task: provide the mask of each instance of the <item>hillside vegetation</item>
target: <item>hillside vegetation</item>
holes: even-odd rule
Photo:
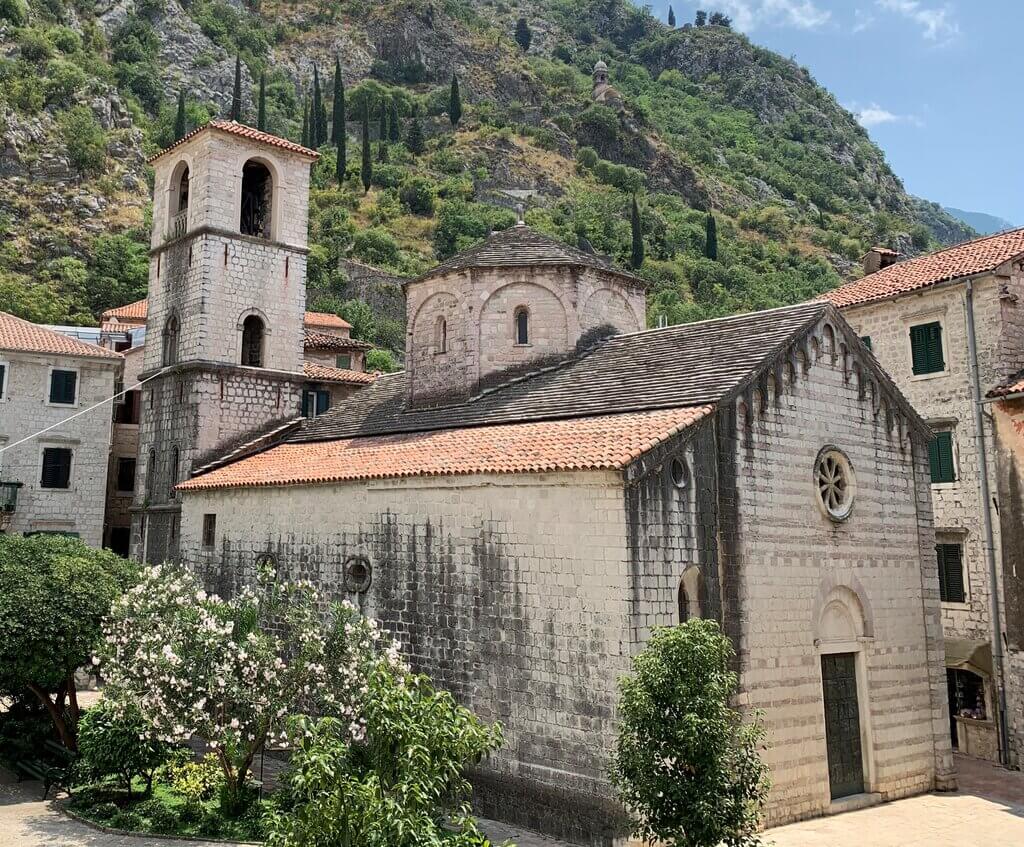
[[[400,315],[359,302],[338,261],[353,259],[409,276],[515,220],[516,199],[527,197],[527,223],[571,243],[587,244],[625,265],[631,254],[630,204],[638,196],[646,257],[640,273],[652,282],[649,320],[676,322],[799,301],[857,274],[857,258],[875,242],[910,254],[965,239],[973,232],[935,205],[909,196],[863,129],[805,69],[721,25],[671,29],[622,0],[536,0],[515,5],[497,0],[249,0],[31,0],[0,1],[0,308],[42,322],[91,323],[102,309],[145,295],[150,178],[144,157],[173,141],[178,92],[185,90],[189,126],[230,112],[236,55],[241,57],[242,118],[256,124],[258,80],[264,78],[266,129],[299,141],[316,64],[326,115],[331,115],[334,60],[344,69],[348,130],[345,179],[337,181],[335,145],[326,143],[312,177],[310,305],[346,314],[361,336],[401,351],[404,335]],[[383,153],[374,139],[372,187],[362,188],[360,138],[365,103],[377,139],[382,109],[391,120]],[[618,97],[606,105],[591,101],[591,69],[600,58],[607,62]],[[448,115],[452,73],[461,84],[462,116],[454,129]],[[708,211],[717,225],[717,251],[707,246]],[[514,37],[520,16],[530,32],[527,50]],[[414,122],[426,138],[422,148],[408,137]]]

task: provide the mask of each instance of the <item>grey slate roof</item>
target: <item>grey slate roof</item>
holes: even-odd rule
[[[716,403],[749,380],[827,312],[843,323],[833,306],[819,301],[761,312],[611,337],[584,353],[491,390],[468,401],[434,408],[407,409],[406,373],[379,376],[378,381],[290,435],[287,441],[298,442],[597,415]]]
[[[436,266],[417,278],[406,282],[408,284],[448,273],[473,268],[488,268],[572,265],[592,268],[616,274],[646,287],[646,281],[618,268],[607,258],[580,250],[560,242],[525,225],[520,224],[504,230],[491,233],[483,242],[452,257]]]

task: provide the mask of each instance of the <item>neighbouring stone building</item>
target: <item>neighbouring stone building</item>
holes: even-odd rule
[[[0,532],[37,533],[59,533],[74,535],[96,548],[103,542],[104,494],[107,482],[111,421],[108,405],[90,413],[90,408],[111,399],[124,362],[122,355],[0,312]]]
[[[999,688],[1005,687],[1009,762],[1019,764],[1024,753],[1024,548],[1021,528],[1024,517],[1019,485],[1020,444],[1014,441],[1015,401],[983,402],[990,391],[1012,394],[1013,379],[1024,366],[1024,230],[1015,230],[962,244],[933,254],[901,262],[893,251],[876,248],[865,257],[865,276],[826,295],[837,306],[936,434],[930,446],[930,474],[937,543],[934,554],[939,572],[953,742],[961,751],[990,759],[999,758]],[[993,642],[991,569],[994,565],[1003,608],[1001,638]],[[982,494],[981,455],[986,455],[989,503]],[[1002,679],[992,645],[1001,643],[1005,657]],[[991,546],[987,541],[986,520],[991,521]]]

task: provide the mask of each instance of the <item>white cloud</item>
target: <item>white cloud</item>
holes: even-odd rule
[[[867,11],[857,8],[854,14],[854,24],[852,29],[852,33],[857,34],[870,28],[874,23],[876,19],[874,15]]]
[[[750,32],[763,25],[788,26],[803,29],[815,29],[827,23],[831,17],[830,11],[819,8],[813,0],[717,0],[712,6],[717,10],[723,11],[732,19],[734,28],[744,32]],[[708,6],[706,0],[698,0],[697,5]]]
[[[869,129],[878,126],[891,123],[905,123],[917,126],[923,126],[921,119],[914,115],[903,115],[892,112],[875,103],[862,106],[854,103],[848,107],[862,126]]]
[[[933,7],[926,6],[919,0],[876,0],[876,5],[881,8],[901,15],[919,26],[924,39],[944,44],[956,38],[960,32],[959,26],[949,6]]]

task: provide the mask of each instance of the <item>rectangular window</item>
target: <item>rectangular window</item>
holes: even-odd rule
[[[118,458],[117,471],[117,492],[129,493],[134,491],[136,470],[136,459],[133,457],[123,457]]]
[[[303,416],[310,418],[320,415],[327,411],[330,405],[330,393],[326,390],[318,390],[311,389],[303,391],[302,412]]]
[[[6,399],[6,391],[7,365],[6,363],[0,363],[0,400]]]
[[[944,602],[962,603],[966,601],[965,585],[963,572],[962,545],[958,543],[938,543],[936,547],[940,589],[940,599]]]
[[[861,340],[867,348],[868,350],[873,351],[872,340],[870,336],[864,335],[866,336],[861,336]]]
[[[74,405],[76,401],[77,379],[78,374],[74,371],[53,369],[50,376],[50,385],[49,402],[53,404],[68,405]]]
[[[351,369],[352,365],[352,354],[338,354],[336,358],[336,367],[344,369]]]
[[[938,321],[910,327],[913,374],[919,375],[945,371],[945,365],[942,344],[942,327]]]
[[[946,483],[956,481],[956,472],[953,449],[952,432],[948,431],[937,433],[935,438],[929,443],[930,474],[932,483]]]
[[[42,488],[55,489],[69,489],[72,457],[72,450],[64,448],[44,448],[43,453],[42,471],[40,484]]]
[[[202,537],[202,547],[205,549],[211,549],[215,546],[216,530],[216,514],[203,514]]]
[[[140,396],[141,392],[137,390],[132,390],[125,392],[122,402],[115,406],[115,422],[119,424],[138,424],[140,421],[140,406],[141,408]]]

